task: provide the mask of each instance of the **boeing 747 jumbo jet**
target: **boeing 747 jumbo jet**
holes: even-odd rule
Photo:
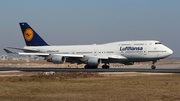
[[[85,67],[87,69],[97,69],[100,64],[102,64],[102,68],[107,70],[110,66],[108,65],[111,63],[121,63],[125,65],[133,65],[135,61],[136,62],[139,62],[152,61],[152,65],[151,68],[154,69],[156,68],[155,64],[157,60],[165,58],[171,55],[173,52],[171,49],[162,44],[158,41],[152,40],[132,41],[122,41],[109,43],[101,44],[95,45],[97,44],[91,45],[82,45],[52,46],[48,44],[25,22],[21,22],[23,23],[19,23],[21,28],[26,45],[24,48],[20,48],[8,47],[4,49],[7,53],[12,53],[22,55],[34,55],[44,57],[44,59],[48,61],[48,62],[52,62],[56,64],[61,64],[66,62],[73,63],[82,64],[86,64]],[[19,52],[17,53],[9,51],[7,48],[11,49],[15,49],[25,51],[23,52]]]

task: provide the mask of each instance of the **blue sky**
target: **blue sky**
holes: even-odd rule
[[[48,44],[55,45],[90,44],[94,43],[98,44],[117,41],[132,40],[144,40],[148,39],[153,40],[158,40],[162,43],[171,48],[175,53],[170,57],[180,57],[180,17],[180,0],[0,0],[0,54],[5,54],[3,48],[7,46],[23,47],[25,44],[18,22],[27,22],[35,29]]]

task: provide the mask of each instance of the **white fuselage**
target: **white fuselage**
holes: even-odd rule
[[[127,58],[127,59],[123,61],[131,62],[150,61],[161,59],[167,57],[173,53],[173,51],[158,41],[152,40],[147,40],[143,41],[122,41],[109,43],[97,45],[77,45],[59,46],[26,46],[23,48],[28,49],[34,49],[39,50],[40,53],[60,54],[70,54],[83,55],[91,57],[94,56],[94,57],[98,57],[113,56],[113,55],[118,56],[123,56]],[[119,62],[116,60],[117,61],[112,61],[112,60],[108,63]],[[120,62],[122,62],[121,60]]]

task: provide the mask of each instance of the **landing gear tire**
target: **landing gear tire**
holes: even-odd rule
[[[156,69],[155,62],[156,64],[157,60],[153,61],[152,60],[152,64],[151,69]]]
[[[99,67],[97,66],[93,66],[85,65],[84,68],[87,69],[97,69]]]
[[[151,69],[156,69],[156,67],[157,66],[153,65],[152,64]]]
[[[109,69],[110,66],[106,65],[104,65],[103,64],[102,69]]]
[[[102,69],[109,69],[110,65],[109,67],[109,63],[104,63],[106,64],[102,65]]]

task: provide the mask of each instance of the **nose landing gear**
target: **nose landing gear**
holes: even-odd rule
[[[157,66],[153,65],[152,64],[151,69],[156,69],[156,67]]]
[[[152,64],[151,69],[156,69],[155,63],[158,61],[152,61]]]

